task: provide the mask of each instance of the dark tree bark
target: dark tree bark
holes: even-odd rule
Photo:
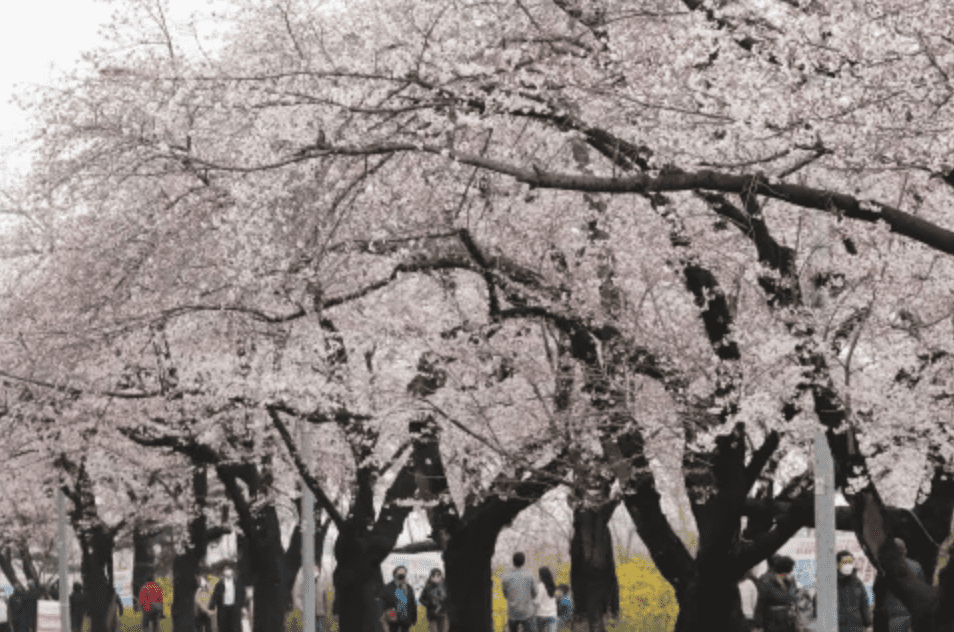
[[[19,579],[14,569],[12,561],[13,559],[10,547],[4,547],[0,554],[0,568],[13,588],[19,592],[25,592],[26,588]]]
[[[260,632],[283,629],[287,603],[291,600],[287,590],[289,571],[281,542],[281,534],[276,509],[272,503],[252,503],[260,490],[266,488],[269,482],[268,460],[263,459],[262,470],[256,464],[246,463],[235,465],[216,465],[216,472],[236,510],[245,541],[245,550],[250,568],[245,581],[254,587],[253,630]],[[237,481],[242,480],[248,487],[250,498],[246,498]]]
[[[358,488],[351,512],[341,527],[334,549],[337,563],[333,577],[335,592],[335,604],[341,630],[376,632],[380,629],[381,604],[380,597],[384,584],[380,566],[395,545],[411,507],[400,502],[414,496],[415,480],[410,464],[406,464],[400,469],[396,478],[386,492],[384,503],[376,519],[372,502],[374,490],[373,484],[379,473],[367,467],[359,468],[357,480]]]
[[[604,620],[607,615],[615,619],[620,616],[619,587],[612,539],[608,524],[619,502],[615,501],[594,508],[582,506],[576,507],[573,512],[573,534],[570,545],[571,565],[571,585],[575,603],[575,610],[580,618],[586,621],[590,631],[605,630]]]
[[[71,524],[79,539],[82,552],[81,569],[84,591],[87,596],[90,621],[90,632],[106,632],[106,614],[113,595],[113,565],[112,558],[116,533],[122,528],[123,522],[109,528],[98,516],[92,481],[86,469],[84,459],[77,465],[64,455],[60,455],[55,464],[72,479],[72,484],[63,485],[64,494],[74,504],[70,514]]]
[[[136,527],[133,532],[133,569],[132,586],[133,596],[137,597],[141,588],[146,582],[148,577],[154,573],[155,561],[151,544],[151,539],[156,533]],[[136,613],[140,610],[138,598],[133,598],[133,608]]]
[[[200,565],[205,556],[208,542],[208,532],[205,515],[205,507],[208,488],[207,472],[205,466],[195,466],[192,476],[193,498],[193,516],[189,524],[189,532],[190,542],[184,551],[173,558],[173,594],[179,597],[172,602],[172,616],[173,632],[191,632],[195,631],[194,598],[198,585],[197,577]]]
[[[427,416],[411,424],[410,431],[414,438],[413,465],[418,489],[424,500],[433,504],[427,510],[433,538],[441,548],[445,567],[449,619],[451,632],[493,632],[492,612],[493,590],[491,562],[499,532],[522,511],[538,500],[548,491],[561,483],[567,467],[559,456],[537,472],[521,467],[514,476],[499,476],[483,498],[470,496],[461,516],[451,497],[439,445],[439,428],[432,417]]]

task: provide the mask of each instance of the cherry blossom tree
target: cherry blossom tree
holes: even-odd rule
[[[589,399],[579,461],[606,459],[620,483],[624,502],[681,600],[679,629],[697,629],[705,607],[734,602],[725,568],[738,576],[784,540],[798,522],[790,511],[756,542],[739,540],[746,497],[775,450],[803,449],[820,419],[839,460],[838,480],[858,508],[861,541],[879,565],[885,515],[874,484],[903,443],[930,454],[924,478],[940,485],[952,459],[946,434],[950,312],[944,284],[954,246],[948,203],[949,13],[942,2],[910,4],[881,0],[860,9],[846,0],[804,2],[649,0],[640,3],[508,2],[453,6],[405,2],[359,2],[345,10],[300,3],[235,3],[229,40],[219,54],[188,59],[159,11],[131,10],[122,43],[138,45],[121,63],[107,51],[90,56],[96,74],[37,97],[33,107],[44,128],[29,204],[62,232],[24,287],[20,312],[48,361],[41,380],[82,379],[104,393],[116,392],[116,371],[104,370],[102,340],[186,314],[232,315],[264,326],[341,319],[325,314],[450,270],[481,280],[479,323],[545,322],[579,373],[576,385]],[[696,556],[690,555],[662,514],[636,412],[625,404],[634,375],[649,376],[667,389],[687,443],[682,467],[701,538]],[[215,387],[190,387],[221,402],[232,391],[260,405],[301,400],[292,410],[310,411],[326,395],[274,371],[256,385],[199,368],[205,361],[193,353],[187,369]],[[433,285],[411,319],[374,324],[376,335],[408,335],[409,324],[441,312]],[[918,612],[918,629],[934,629],[941,594],[903,580],[898,595],[935,594]],[[465,412],[467,401],[443,388],[421,399],[452,398],[438,407]],[[51,335],[69,314],[70,336]],[[604,479],[581,487],[584,494],[606,488]],[[343,382],[322,386],[345,398]],[[889,585],[901,571],[885,561]],[[359,471],[367,455],[351,445]],[[732,614],[719,607],[719,621],[729,626]],[[859,494],[863,468],[870,484]]]

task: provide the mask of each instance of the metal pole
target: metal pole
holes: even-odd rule
[[[59,575],[59,595],[61,618],[61,631],[70,632],[70,619],[68,585],[67,540],[65,502],[65,496],[62,489],[57,489],[58,518],[58,539]]]
[[[302,553],[303,618],[303,632],[315,632],[315,600],[314,561],[315,554],[314,537],[315,530],[314,517],[314,497],[312,492],[303,480],[302,523],[302,536],[303,540]],[[306,421],[302,431],[302,456],[305,466],[310,469],[311,455],[311,434]]]
[[[835,552],[834,464],[825,432],[819,428],[814,438],[816,567],[817,623],[816,632],[838,632],[837,604],[837,581]]]

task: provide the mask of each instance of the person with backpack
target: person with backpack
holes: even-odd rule
[[[534,620],[534,626],[535,632],[556,632],[557,605],[556,588],[552,572],[547,566],[539,567],[538,574],[540,580],[536,588],[536,610]]]
[[[557,603],[558,630],[566,630],[570,629],[571,620],[573,612],[573,603],[569,586],[565,584],[560,584],[556,589],[555,596]]]
[[[447,594],[444,586],[442,570],[435,568],[430,573],[428,580],[421,593],[420,603],[426,607],[426,615],[430,632],[447,632],[449,628],[449,621],[446,606]]]

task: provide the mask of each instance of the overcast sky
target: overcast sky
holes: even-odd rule
[[[48,83],[57,73],[71,70],[82,52],[99,44],[98,27],[108,20],[114,9],[110,3],[99,0],[33,0],[17,2],[11,0],[4,3],[2,18],[0,22],[0,116],[0,181],[4,167],[17,162],[14,145],[17,135],[25,132],[25,118],[20,110],[8,102],[18,83]],[[170,8],[169,21],[187,21],[191,12],[205,10],[211,4],[206,0],[169,0]]]
[[[5,2],[0,28],[0,97],[0,145],[4,152],[8,151],[17,133],[23,129],[24,121],[19,109],[9,103],[10,97],[17,83],[43,83],[49,81],[52,68],[70,69],[82,50],[92,47],[97,41],[97,30],[100,23],[108,19],[111,9],[105,3],[88,0],[31,0],[27,2]]]

